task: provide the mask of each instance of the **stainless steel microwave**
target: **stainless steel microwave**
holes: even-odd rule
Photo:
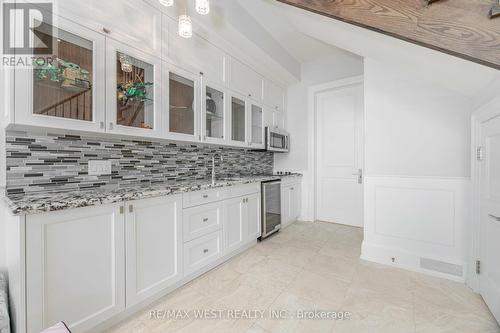
[[[267,127],[266,130],[266,148],[268,151],[288,153],[289,152],[290,146],[290,136],[288,132],[281,130],[277,128]]]

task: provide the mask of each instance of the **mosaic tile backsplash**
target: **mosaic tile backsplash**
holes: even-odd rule
[[[261,151],[246,151],[239,149],[179,143],[171,143],[113,138],[95,138],[88,136],[12,131],[6,131],[7,175],[7,194],[24,193],[51,190],[68,190],[98,188],[112,185],[121,187],[195,179],[205,179],[211,177],[212,155],[218,154],[216,160],[216,173],[218,177],[262,175],[273,174],[273,153]],[[112,175],[88,176],[88,160],[112,160]],[[218,158],[222,155],[222,162]]]

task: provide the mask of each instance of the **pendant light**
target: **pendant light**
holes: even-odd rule
[[[174,0],[158,0],[160,3],[161,4],[167,7],[169,7],[174,5]]]
[[[195,8],[198,13],[202,15],[206,15],[209,14],[210,8],[209,0],[196,0],[195,3]]]
[[[191,38],[193,33],[193,31],[191,19],[187,14],[184,14],[179,16],[178,28],[178,32],[181,37],[186,38]]]
[[[120,53],[119,56],[119,60],[121,64],[121,70],[124,72],[129,73],[133,71],[133,67],[131,58],[128,56],[124,54]]]

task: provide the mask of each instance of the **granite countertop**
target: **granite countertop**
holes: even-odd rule
[[[5,195],[3,190],[3,197],[12,215],[26,215],[89,206],[158,197],[208,189],[225,187],[260,182],[289,177],[300,177],[303,175],[294,173],[296,174],[275,176],[269,175],[227,178],[217,179],[214,185],[210,179],[175,182],[169,182],[123,187],[116,185],[87,190],[34,192],[32,193]]]

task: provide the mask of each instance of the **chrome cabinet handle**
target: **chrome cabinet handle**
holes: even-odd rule
[[[489,217],[493,219],[498,222],[500,222],[500,217],[496,216],[492,214],[489,214]]]

